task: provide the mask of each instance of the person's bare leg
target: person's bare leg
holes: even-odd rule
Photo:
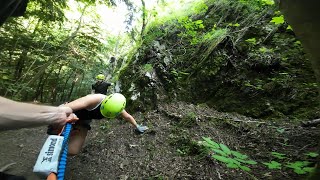
[[[69,143],[69,147],[68,155],[69,155],[73,156],[78,154],[80,151],[81,150],[86,138],[88,130],[86,127],[81,126],[77,125],[74,130],[73,129],[70,135]]]

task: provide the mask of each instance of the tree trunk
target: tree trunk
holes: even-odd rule
[[[146,14],[147,16],[145,4],[144,0],[141,0],[142,6],[142,22],[141,33],[140,33],[142,41],[144,38],[144,33],[146,25]]]
[[[71,96],[76,83],[78,79],[77,76],[77,74],[75,74],[73,79],[71,87],[67,100],[70,101],[71,100]]]
[[[56,102],[57,94],[58,90],[57,86],[58,88],[58,84],[60,76],[60,75],[63,65],[61,65],[57,74],[56,73],[56,78],[54,83],[51,88],[51,102],[52,104]]]
[[[67,87],[68,81],[69,81],[71,77],[74,73],[70,73],[68,78],[66,80],[62,89],[62,93],[60,98],[60,102],[66,102],[65,91]]]
[[[15,81],[16,80],[20,79],[23,70],[25,65],[25,61],[27,57],[27,50],[23,50],[23,51],[20,56],[16,65],[14,76]]]

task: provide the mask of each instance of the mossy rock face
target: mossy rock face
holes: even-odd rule
[[[274,15],[275,9],[271,8],[257,24],[252,24],[244,34],[238,35],[235,27],[229,27],[226,34],[218,37],[219,41],[213,38],[204,43],[192,44],[185,38],[181,38],[181,33],[185,32],[181,25],[170,24],[161,26],[157,34],[147,34],[148,40],[138,51],[135,58],[121,74],[120,79],[122,86],[122,90],[128,98],[128,107],[139,110],[157,109],[158,101],[171,101],[176,99],[197,104],[205,103],[221,111],[236,112],[255,118],[274,119],[297,119],[301,120],[319,118],[318,107],[319,107],[317,86],[315,77],[309,61],[305,56],[301,44],[291,31],[286,30],[287,24],[276,26],[269,23]],[[201,19],[206,28],[198,32],[199,36],[208,33],[212,28],[221,29],[225,28],[228,24],[240,21],[239,17],[248,17],[244,14],[255,10],[245,4],[235,6],[238,2],[234,1],[227,6],[211,5],[205,19],[202,15],[190,17],[194,21]],[[235,9],[238,13],[228,15],[224,13],[231,9]],[[216,22],[220,21],[222,16],[226,21],[215,27]],[[247,39],[256,39],[250,43]]]
[[[168,93],[172,92],[173,86],[171,74],[167,70],[167,62],[170,58],[165,52],[165,46],[160,44],[157,40],[151,45],[140,49],[139,56],[136,57],[136,60],[132,61],[124,71],[121,74],[119,79],[122,85],[121,89],[124,94],[128,97],[128,108],[137,111],[145,111],[155,109],[157,109],[158,101],[164,101],[171,97]]]

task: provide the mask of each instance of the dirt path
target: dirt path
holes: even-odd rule
[[[0,154],[1,158],[0,167],[10,163],[17,163],[11,167],[7,172],[12,174],[24,176],[31,180],[35,180],[39,178],[32,173],[33,166],[35,162],[39,152],[45,140],[46,136],[46,130],[44,126],[39,128],[31,129],[11,130],[13,131],[0,132]]]
[[[150,129],[146,134],[137,134],[129,124],[119,119],[108,121],[94,121],[83,150],[79,155],[68,159],[66,179],[70,180],[139,179],[265,179],[300,179],[305,176],[295,174],[291,169],[271,170],[265,167],[261,162],[268,162],[275,159],[269,153],[273,151],[284,153],[290,161],[303,159],[306,152],[315,151],[320,135],[319,128],[305,129],[288,124],[281,124],[269,123],[233,114],[221,113],[206,107],[201,107],[183,103],[175,103],[160,106],[159,110],[142,114],[138,113],[134,114],[138,122],[147,125]],[[46,127],[34,129],[24,129],[16,131],[0,132],[0,140],[1,166],[13,162],[17,163],[9,172],[19,175],[24,175],[31,180],[39,179],[31,172],[39,151],[46,138]],[[241,170],[227,168],[226,165],[211,158],[209,154],[205,155],[201,152],[197,143],[203,137],[209,137],[220,143],[224,144],[232,149],[244,153],[260,164],[251,167],[252,172],[245,172]]]

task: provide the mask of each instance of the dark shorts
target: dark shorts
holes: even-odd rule
[[[75,124],[71,125],[73,126],[73,129],[75,129],[79,126],[83,127],[89,130],[91,130],[91,128],[90,124],[92,120],[81,120],[77,121]],[[60,127],[56,127],[52,125],[49,125],[47,130],[47,134],[52,135],[58,135],[60,133],[61,129]]]

